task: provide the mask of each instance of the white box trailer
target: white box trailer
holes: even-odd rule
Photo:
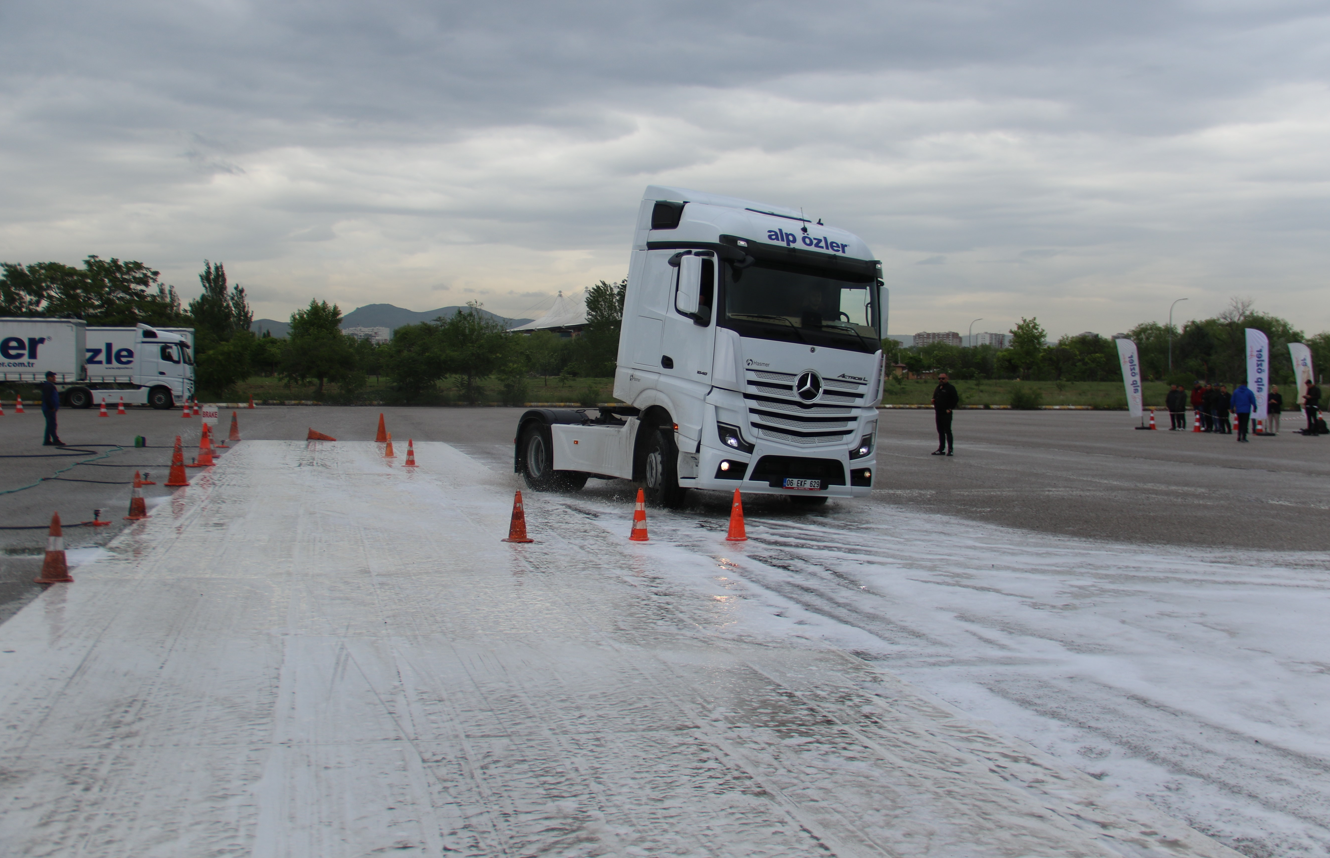
[[[659,505],[678,506],[689,488],[783,494],[804,503],[868,495],[872,488],[877,420],[884,369],[881,342],[885,313],[880,263],[857,236],[804,217],[800,211],[682,189],[651,186],[641,203],[631,256],[613,394],[626,405],[600,408],[597,417],[582,411],[535,409],[522,414],[516,431],[514,465],[533,489],[580,489],[589,477],[632,479],[644,484],[649,499]]]
[[[48,370],[56,373],[56,382],[68,407],[86,408],[99,403],[147,404],[162,410],[193,397],[195,391],[193,352],[183,336],[143,325],[132,327],[89,327],[82,320],[21,318],[0,318],[0,381],[40,383]]]

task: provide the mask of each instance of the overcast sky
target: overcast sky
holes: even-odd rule
[[[257,316],[282,319],[315,296],[346,310],[381,301],[420,311],[475,299],[502,315],[534,315],[555,293],[625,276],[635,211],[646,184],[671,184],[795,207],[861,235],[882,259],[891,293],[891,333],[942,330],[1006,331],[1022,316],[1037,316],[1051,334],[1122,331],[1141,321],[1163,321],[1176,298],[1175,321],[1212,315],[1238,295],[1315,333],[1330,328],[1330,91],[1330,12],[1324,2],[1005,2],[1001,0],[842,3],[402,2],[187,0],[10,0],[0,4],[0,261],[77,263],[87,254],[143,260],[191,298],[204,260],[223,261],[232,280],[247,287]]]

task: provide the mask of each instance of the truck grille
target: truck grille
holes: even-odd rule
[[[842,444],[855,429],[855,408],[862,405],[867,383],[835,379],[823,379],[820,394],[811,402],[804,402],[795,391],[798,374],[748,369],[744,396],[748,406],[750,423],[757,434],[779,441],[804,446]]]

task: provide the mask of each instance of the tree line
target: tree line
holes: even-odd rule
[[[254,318],[244,288],[229,283],[223,263],[204,262],[200,296],[184,305],[173,287],[161,282],[159,272],[139,262],[88,256],[80,268],[50,261],[28,265],[0,262],[0,315],[79,318],[94,326],[131,326],[137,324],[194,328],[197,383],[204,396],[224,396],[252,375],[276,376],[295,384],[314,384],[314,397],[323,398],[332,383],[342,398],[353,398],[367,386],[369,377],[388,378],[394,395],[402,402],[433,402],[449,378],[463,398],[475,402],[486,379],[498,378],[504,401],[521,402],[529,396],[531,384],[552,378],[607,378],[614,374],[626,282],[599,282],[586,291],[587,325],[578,337],[564,338],[547,331],[512,336],[476,302],[451,317],[397,328],[390,343],[378,344],[342,335],[340,307],[317,299],[291,315],[287,337],[255,336],[250,329]],[[1318,367],[1330,360],[1330,332],[1308,337],[1286,320],[1255,311],[1251,301],[1234,299],[1221,314],[1170,328],[1153,322],[1139,324],[1125,335],[1136,342],[1146,379],[1189,385],[1195,381],[1230,382],[1246,376],[1245,328],[1264,330],[1271,344],[1272,381],[1286,385],[1294,380],[1287,343],[1308,343]],[[915,373],[944,370],[959,380],[1015,378],[1074,382],[1120,380],[1118,357],[1112,338],[1091,333],[1063,336],[1051,344],[1037,318],[1023,319],[1011,329],[1011,346],[1000,350],[987,345],[967,349],[938,342],[915,350],[890,339],[882,341],[888,359]]]
[[[1309,337],[1286,320],[1256,311],[1251,300],[1233,299],[1225,310],[1210,318],[1191,321],[1180,327],[1150,322],[1139,324],[1123,335],[1136,343],[1145,379],[1189,386],[1198,381],[1231,383],[1246,378],[1245,328],[1263,330],[1270,342],[1272,382],[1282,385],[1296,381],[1287,344],[1300,341],[1310,347],[1316,367],[1325,368],[1330,357],[1330,333],[1324,332]],[[1020,379],[1054,381],[1121,381],[1121,373],[1115,339],[1090,332],[1062,337],[1051,343],[1037,318],[1023,319],[1011,329],[1011,347],[999,350],[987,345],[969,348],[937,343],[917,348],[906,347],[891,339],[883,342],[889,358],[914,373],[945,370],[955,379]]]

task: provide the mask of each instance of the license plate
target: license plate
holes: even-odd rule
[[[786,478],[783,484],[784,488],[790,489],[813,490],[821,490],[822,486],[822,481],[817,479],[808,479]]]

